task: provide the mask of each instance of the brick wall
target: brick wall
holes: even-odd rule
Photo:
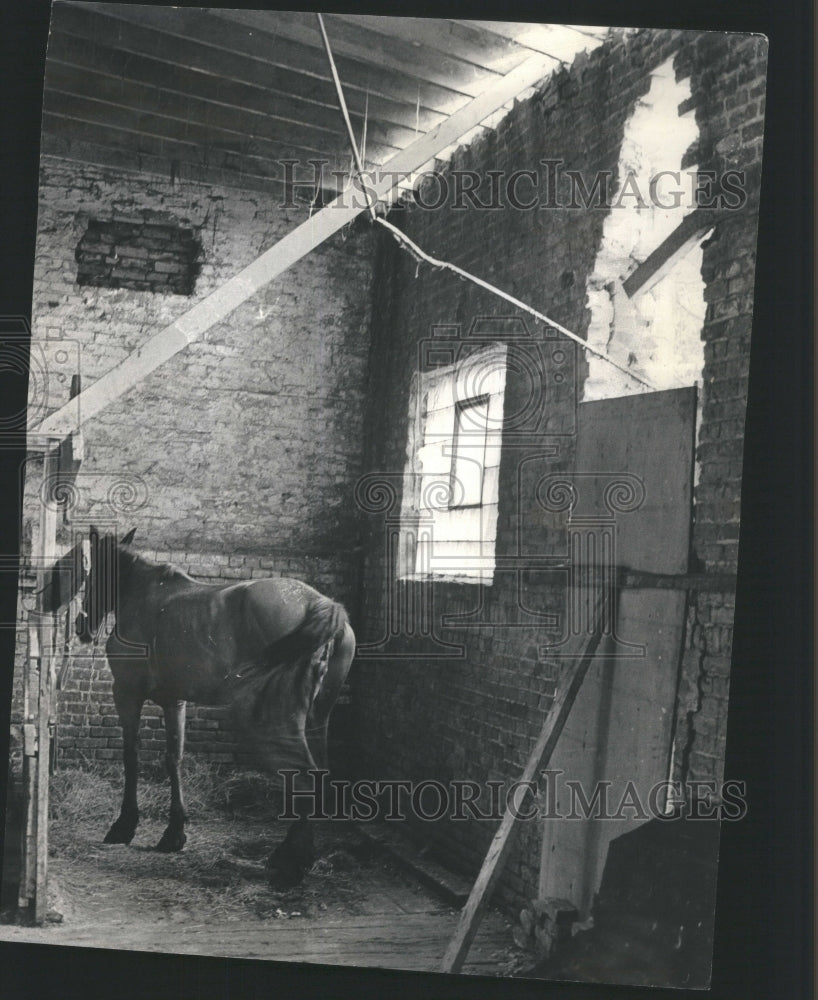
[[[562,610],[565,595],[531,574],[497,573],[477,617],[494,627],[441,631],[441,639],[464,644],[465,656],[449,660],[411,654],[412,643],[393,640],[390,650],[407,658],[361,660],[355,669],[353,691],[358,771],[369,778],[511,780],[518,778],[554,692],[536,652],[544,631],[535,614]],[[687,161],[708,169],[745,169],[750,193],[758,181],[766,43],[736,36],[645,30],[616,33],[604,46],[550,79],[532,98],[518,103],[498,127],[455,155],[449,168],[477,171],[539,170],[540,192],[546,190],[542,157],[561,158],[565,169],[616,172],[625,122],[650,85],[650,70],[673,56],[678,74],[689,78],[701,140]],[[728,222],[705,252],[703,272],[709,309],[702,335],[706,344],[694,549],[703,570],[735,570],[757,205],[752,194],[749,205]],[[402,213],[400,224],[421,247],[499,285],[583,337],[588,327],[586,288],[600,243],[606,210],[457,210],[450,203],[431,211],[416,207]],[[418,364],[418,343],[437,325],[451,324],[465,336],[474,317],[507,315],[508,308],[474,286],[416,264],[384,236],[379,255],[373,325],[372,431],[368,441],[368,469],[399,479],[405,463],[409,385]],[[497,555],[515,555],[520,525],[528,552],[563,551],[564,533],[531,507],[530,477],[571,469],[573,408],[588,367],[567,351],[556,382],[557,353],[543,340],[548,424],[536,443],[505,443],[501,468]],[[721,776],[732,618],[732,595],[701,594],[691,607],[680,695],[677,770],[691,776]],[[363,594],[365,636],[375,642],[384,631],[385,538],[395,507],[369,516]],[[491,823],[444,822],[424,825],[420,834],[449,862],[474,873],[494,831]],[[520,899],[537,889],[541,831],[536,823],[519,823],[504,880],[506,899]],[[426,589],[436,616],[474,610],[477,588],[437,582]],[[506,413],[525,397],[526,381],[509,372]],[[551,457],[525,462],[552,447]]]
[[[700,167],[720,174],[733,168],[746,172],[747,207],[720,225],[718,237],[705,245],[702,269],[707,307],[702,333],[705,349],[702,419],[697,454],[700,470],[695,499],[694,552],[704,571],[737,572],[744,429],[748,379],[765,102],[766,41],[761,38],[747,38],[714,33],[701,36],[694,45],[680,49],[677,69],[691,74],[693,104],[701,133],[700,149],[695,151]],[[691,603],[683,655],[678,708],[680,723],[675,758],[678,779],[722,781],[723,776],[735,592],[700,594]]]
[[[357,588],[356,519],[350,491],[360,473],[373,249],[370,234],[354,229],[329,240],[84,426],[85,456],[59,537],[66,546],[92,522],[125,530],[137,527],[135,549],[181,565],[204,579],[237,579],[263,575],[302,577],[355,611]],[[273,195],[166,179],[45,157],[42,162],[34,291],[32,349],[31,407],[44,416],[67,401],[71,375],[80,369],[85,387],[250,262],[303,220],[306,209],[279,208]],[[124,225],[130,232],[158,225],[190,232],[202,246],[194,294],[78,285],[76,252],[91,219]],[[86,697],[91,667],[80,660],[65,703],[64,755],[109,756],[120,734],[110,724],[109,675],[104,669]],[[29,459],[23,525],[24,561],[36,540],[41,462]],[[201,726],[210,731],[212,717],[201,711]],[[215,744],[208,753],[226,752]]]

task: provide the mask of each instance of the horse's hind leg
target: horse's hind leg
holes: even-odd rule
[[[257,755],[262,768],[280,783],[281,779],[280,771],[290,771],[290,787],[285,789],[285,806],[291,820],[286,836],[266,861],[271,887],[275,889],[287,889],[300,883],[315,860],[312,824],[308,818],[320,803],[320,797],[314,796],[315,788],[308,772],[316,768],[305,737],[303,712],[291,718],[288,725],[270,727],[269,723],[247,727],[244,731]]]
[[[181,767],[184,751],[184,738],[186,715],[186,703],[182,701],[173,701],[163,705],[166,741],[166,762],[171,788],[171,805],[168,825],[156,847],[157,851],[166,852],[180,851],[186,842],[185,825],[187,817],[181,781]]]
[[[104,838],[104,843],[129,844],[133,838],[139,819],[137,793],[139,731],[140,717],[145,698],[142,689],[142,685],[124,682],[120,679],[115,677],[113,685],[113,695],[123,733],[124,791],[120,814]]]
[[[328,758],[327,739],[329,718],[349,671],[355,651],[355,637],[351,627],[347,624],[342,634],[335,640],[321,684],[320,688],[316,694],[308,716],[307,729],[310,749],[319,768],[328,769]]]
[[[289,814],[295,814],[297,818],[292,820],[285,838],[270,855],[266,862],[270,884],[273,889],[287,889],[299,884],[315,861],[315,852],[312,823],[308,817],[320,806],[320,800],[312,783],[307,778],[307,783],[301,782],[301,772],[295,776],[292,801],[284,803]]]

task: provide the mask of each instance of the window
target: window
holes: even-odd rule
[[[450,366],[423,373],[416,378],[410,403],[410,426],[401,525],[402,535],[400,577],[413,579],[439,578],[476,583],[492,583],[498,507],[499,474],[506,367],[506,345],[491,345]]]

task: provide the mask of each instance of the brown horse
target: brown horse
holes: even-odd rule
[[[297,792],[314,789],[309,770],[327,767],[327,723],[354,656],[355,637],[343,607],[296,579],[257,579],[224,584],[204,584],[171,565],[153,563],[129,551],[133,530],[118,545],[115,538],[91,529],[91,557],[82,609],[75,622],[80,641],[91,642],[109,613],[115,613],[115,626],[106,643],[106,655],[113,674],[113,694],[123,731],[125,783],[121,813],[104,838],[106,843],[131,843],[138,823],[137,786],[139,724],[143,704],[148,698],[162,707],[165,721],[167,765],[171,789],[170,821],[156,849],[176,852],[184,846],[187,815],[181,781],[186,702],[229,706],[237,729],[256,750],[263,768],[274,776],[284,769],[297,771],[292,786]],[[294,794],[292,808],[298,817],[268,861],[273,885],[283,887],[298,883],[314,860],[312,829],[306,818],[313,808],[307,796]]]

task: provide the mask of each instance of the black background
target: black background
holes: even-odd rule
[[[711,998],[784,999],[811,996],[812,945],[813,663],[812,659],[813,197],[813,13],[809,1],[718,3],[714,0],[586,2],[488,4],[481,0],[468,6],[453,3],[322,6],[352,12],[685,28],[761,32],[770,38],[767,115],[742,504],[742,518],[726,776],[748,782],[749,812],[743,822],[723,824],[716,944]],[[482,979],[119,952],[0,943],[0,995],[4,998],[191,998],[371,998],[414,997],[525,1000],[547,994],[561,998],[628,998],[668,991],[615,987]],[[30,316],[35,239],[40,117],[49,6],[40,0],[5,0],[2,6],[0,85],[0,317]],[[0,445],[0,557],[17,552],[21,451]],[[0,761],[6,760],[14,635],[0,629]],[[26,407],[25,379],[4,375],[0,381],[0,418]],[[0,574],[0,621],[13,620],[16,604],[15,575]],[[672,990],[672,997],[703,996]],[[262,7],[261,2],[232,5]]]

